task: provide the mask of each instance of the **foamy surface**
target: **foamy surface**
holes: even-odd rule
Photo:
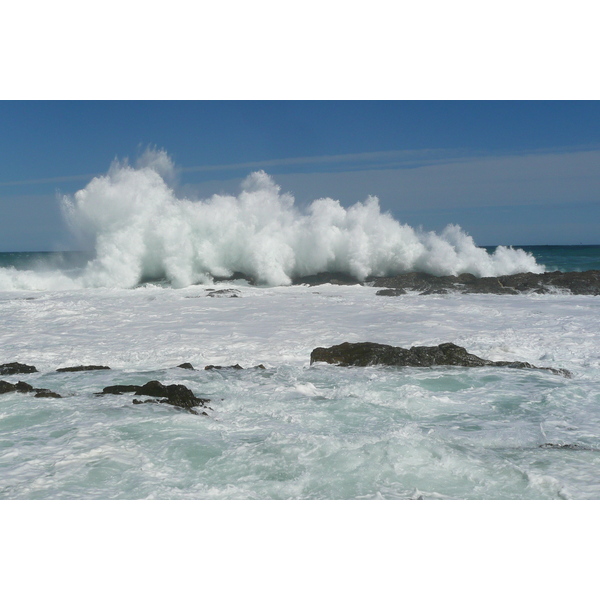
[[[379,297],[373,288],[361,286],[252,287],[240,282],[176,289],[150,285],[139,288],[0,293],[0,363],[18,361],[37,366],[39,374],[1,377],[13,383],[20,380],[64,394],[60,400],[15,393],[0,395],[0,498],[231,498],[316,499],[375,498],[402,499],[515,498],[528,499],[600,498],[600,333],[598,323],[599,297],[559,295],[490,296],[468,295]],[[308,365],[311,349],[346,341],[371,341],[407,347],[451,341],[486,359],[523,361],[573,371],[573,380],[546,372],[496,368],[343,368],[327,365]],[[132,396],[95,396],[104,386],[120,383],[140,384],[152,379],[189,386],[196,395],[212,399],[210,417],[196,416],[165,405],[132,405]],[[111,371],[56,373],[55,369],[78,364],[105,364]],[[203,371],[206,364],[229,365],[237,363],[246,368],[242,371]],[[208,289],[233,289],[238,297],[208,297]],[[193,363],[197,372],[176,368],[183,361]],[[266,370],[251,369],[261,362]]]

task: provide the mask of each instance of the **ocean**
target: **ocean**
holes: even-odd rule
[[[58,393],[60,398],[13,391],[0,395],[0,499],[392,499],[415,500],[474,499],[600,499],[600,296],[530,293],[511,296],[487,294],[407,294],[396,297],[377,296],[372,285],[289,285],[292,276],[329,270],[358,276],[414,269],[439,274],[470,272],[480,276],[528,271],[597,269],[600,261],[600,246],[548,246],[480,248],[456,226],[436,235],[416,232],[381,213],[373,201],[349,209],[324,201],[301,214],[261,175],[237,198],[216,197],[201,205],[175,198],[155,169],[120,166],[65,201],[66,212],[82,240],[93,240],[95,253],[0,253],[0,365],[15,362],[35,366],[38,372],[0,376],[9,383],[22,382]],[[494,367],[345,367],[309,362],[312,349],[347,342],[367,341],[404,347],[452,342],[487,360],[528,362],[536,366],[570,370],[572,378],[541,370]],[[97,395],[108,385],[142,385],[151,380],[184,385],[209,402],[199,415],[162,403],[133,404],[133,394]],[[150,182],[143,211],[134,193],[130,204],[111,206],[115,196],[107,191],[145,185]],[[96,364],[110,369],[75,372],[57,372],[58,368]],[[255,285],[241,278],[218,280],[238,271],[253,277]],[[241,368],[204,369],[209,365]]]

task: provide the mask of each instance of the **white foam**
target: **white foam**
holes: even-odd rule
[[[149,278],[165,278],[176,288],[210,280],[212,276],[229,276],[237,271],[253,276],[259,283],[273,286],[290,284],[293,277],[328,271],[346,272],[362,280],[370,275],[382,276],[420,270],[437,275],[455,275],[468,272],[478,276],[493,276],[523,272],[543,272],[533,256],[521,250],[500,247],[491,255],[476,246],[472,238],[455,225],[450,225],[439,234],[418,231],[395,220],[390,214],[381,212],[378,199],[372,196],[347,208],[332,198],[316,199],[304,211],[297,208],[291,195],[282,191],[272,178],[262,171],[249,174],[238,196],[215,195],[204,200],[178,197],[173,186],[176,169],[165,151],[147,151],[134,168],[127,162],[114,162],[106,175],[95,178],[83,189],[60,200],[68,225],[85,249],[95,249],[96,256],[79,276],[56,275],[55,281],[50,277],[40,278],[31,272],[16,274],[4,270],[0,278],[0,289],[20,289],[39,286],[43,289],[102,287],[130,288]]]

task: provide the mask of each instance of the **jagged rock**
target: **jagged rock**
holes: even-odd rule
[[[215,370],[228,369],[241,370],[244,368],[239,365],[240,364],[237,364],[233,365],[225,366],[213,365],[209,365],[205,366],[205,370]]]
[[[156,402],[165,403],[185,409],[198,414],[197,412],[192,410],[195,407],[202,406],[211,401],[208,399],[198,398],[186,386],[179,384],[165,385],[156,380],[152,380],[141,386],[137,385],[120,385],[108,386],[104,388],[100,395],[111,394],[119,395],[132,392],[139,396],[148,396],[159,399]],[[140,400],[134,400],[134,404],[141,404]]]
[[[219,290],[210,291],[206,296],[213,297],[220,297],[235,298],[239,298],[240,291],[233,289],[223,289]]]
[[[464,348],[451,343],[446,343],[431,347],[421,346],[412,347],[408,349],[369,342],[357,343],[345,343],[327,348],[320,347],[313,350],[310,359],[310,363],[323,362],[345,366],[364,366],[379,365],[421,367],[442,366],[441,365],[471,367],[494,366],[502,366],[512,368],[523,368],[545,370],[568,377],[572,376],[566,369],[555,369],[547,367],[537,367],[525,362],[495,361],[486,360],[469,353]]]
[[[0,394],[11,393],[9,392],[30,393],[35,393],[35,397],[43,397],[62,398],[62,396],[45,388],[35,388],[29,384],[19,381],[16,385],[5,381],[0,381]]]
[[[191,363],[183,363],[177,366],[179,368],[190,370],[195,370]]]
[[[513,295],[530,292],[543,294],[557,292],[566,292],[574,294],[600,295],[600,270],[592,270],[584,272],[565,272],[557,271],[539,274],[525,273],[495,277],[483,277],[479,278],[467,273],[456,276],[436,276],[424,273],[408,273],[390,277],[369,277],[366,281],[375,287],[387,288],[376,292],[377,295],[399,295],[408,291],[416,291],[422,294],[445,293],[449,290],[464,293],[479,293],[506,294]],[[393,294],[390,290],[401,290]]]
[[[41,388],[43,389],[34,389],[36,398],[62,398],[62,396],[55,392],[50,391],[52,390]]]
[[[111,368],[107,366],[89,365],[81,365],[79,366],[67,367],[56,369],[56,372],[78,372],[82,371],[103,370],[108,370]]]
[[[0,375],[26,374],[31,373],[38,372],[36,368],[32,366],[16,362],[0,365]]]

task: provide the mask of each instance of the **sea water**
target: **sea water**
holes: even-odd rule
[[[304,286],[256,288],[237,281],[235,295],[211,296],[208,289],[226,289],[223,284],[175,289],[150,285],[132,290],[78,290],[66,292],[5,292],[0,294],[1,336],[0,363],[18,361],[37,366],[39,373],[1,377],[13,383],[20,380],[61,393],[60,400],[15,393],[0,395],[0,498],[208,498],[321,499],[600,498],[600,340],[598,326],[599,297],[559,295],[466,295],[379,297],[369,286]],[[406,347],[451,341],[491,360],[523,360],[536,365],[570,369],[571,380],[548,372],[499,368],[345,368],[309,362],[311,349],[343,342],[373,341]],[[198,396],[210,399],[208,416],[194,415],[165,404],[132,405],[132,396],[95,395],[111,384],[140,384],[154,380],[187,385]],[[59,374],[55,369],[78,364],[110,365],[111,370]],[[206,365],[242,365],[244,369],[203,370]],[[197,370],[178,369],[178,365],[190,361]]]
[[[238,197],[182,198],[176,194],[168,159],[160,153],[133,168],[120,163],[72,197],[61,199],[67,218],[85,253],[0,254],[0,364],[17,361],[38,367],[38,373],[0,377],[15,384],[19,380],[60,393],[63,398],[35,398],[33,394],[0,394],[0,499],[599,499],[600,491],[600,297],[562,294],[503,296],[476,294],[380,296],[368,285],[289,286],[292,277],[326,270],[347,272],[357,277],[420,270],[436,274],[470,272],[482,276],[546,270],[584,270],[597,264],[598,247],[481,248],[455,225],[438,234],[416,231],[380,212],[376,198],[347,209],[332,199],[321,199],[303,211],[263,173],[251,177]],[[405,347],[452,342],[485,359],[528,362],[537,366],[569,369],[572,379],[546,371],[486,368],[346,368],[309,362],[312,349],[347,342],[369,341]],[[133,396],[96,395],[112,384],[142,384],[152,380],[187,385],[197,396],[209,399],[205,415],[195,415],[165,404],[132,404]],[[106,365],[111,370],[59,373],[55,369],[78,365]],[[241,279],[215,284],[212,276],[229,276],[238,270],[253,277],[258,286]],[[242,365],[243,369],[204,370],[209,365]],[[191,362],[195,371],[177,367],[183,362]]]

